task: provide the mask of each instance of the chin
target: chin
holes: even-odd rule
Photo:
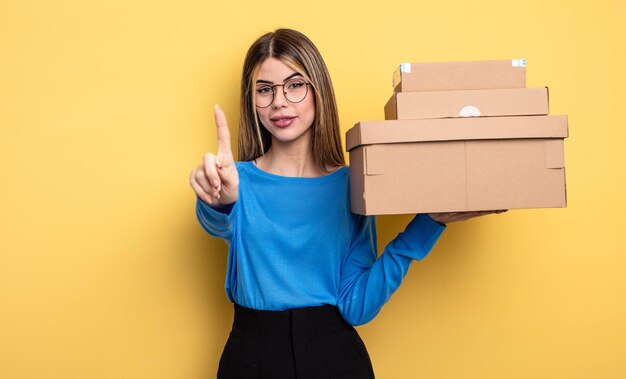
[[[274,139],[283,143],[286,143],[293,142],[300,139],[305,137],[306,132],[299,132],[291,133],[288,131],[282,131],[282,130],[275,133],[271,133]]]
[[[272,127],[271,129],[267,129],[271,134],[273,139],[279,141],[283,143],[287,143],[296,141],[305,138],[310,137],[311,133],[311,126],[304,128],[300,125],[292,125],[292,126],[285,128]]]

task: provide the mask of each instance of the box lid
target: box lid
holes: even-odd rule
[[[430,91],[476,89],[513,88],[524,88],[526,81],[526,59],[506,60],[462,61],[444,62],[426,62],[404,63],[400,65],[394,73],[392,84],[395,92]]]
[[[393,143],[490,139],[564,138],[568,135],[567,116],[562,115],[557,116],[530,116],[508,117],[482,117],[462,119],[451,118],[443,119],[431,119],[368,121],[360,122],[346,132],[346,150],[349,151],[361,145]]]
[[[477,117],[545,115],[549,115],[549,104],[548,87],[541,88],[522,88],[474,90],[439,91],[417,92],[397,92],[393,94],[385,106],[385,119],[389,120],[396,119],[421,119],[457,117]]]

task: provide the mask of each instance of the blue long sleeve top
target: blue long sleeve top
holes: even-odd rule
[[[196,209],[199,223],[210,235],[222,238],[229,244],[229,250],[225,288],[229,300],[245,307],[262,310],[280,310],[329,304],[336,306],[346,321],[353,325],[363,324],[372,320],[400,285],[412,261],[421,259],[427,255],[445,228],[425,214],[418,214],[397,237],[388,244],[378,258],[374,216],[357,215],[350,212],[349,193],[349,168],[345,166],[325,176],[312,178],[278,176],[261,170],[250,162],[236,162],[240,182],[237,202],[222,209],[213,209],[198,198]]]

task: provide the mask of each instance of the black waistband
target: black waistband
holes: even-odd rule
[[[248,308],[235,304],[235,313],[233,329],[239,329],[247,332],[261,334],[291,333],[305,336],[322,333],[334,333],[351,328],[345,321],[335,306],[326,305],[277,311],[256,310]]]

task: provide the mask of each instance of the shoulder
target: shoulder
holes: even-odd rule
[[[329,167],[326,168],[326,175],[329,175],[337,173],[341,173],[348,174],[349,172],[349,166],[345,165],[341,166]]]
[[[235,164],[238,170],[243,169],[249,165],[253,163],[249,161],[235,161]]]
[[[252,166],[254,164],[250,161],[236,161],[235,164],[238,173],[245,173],[250,171],[250,166]]]

